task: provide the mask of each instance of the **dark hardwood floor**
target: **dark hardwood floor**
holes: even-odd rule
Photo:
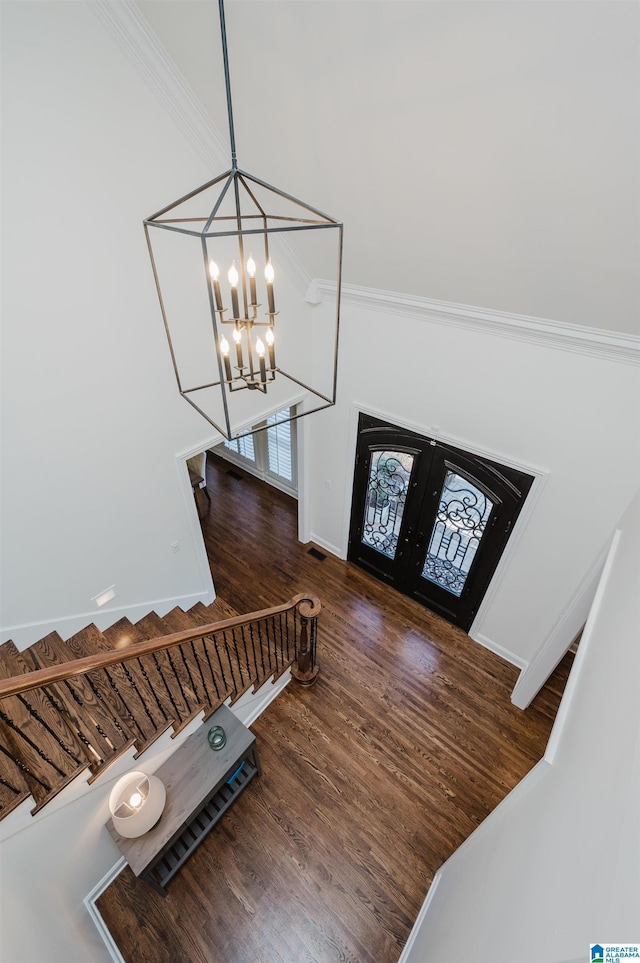
[[[217,594],[240,613],[279,603],[304,590],[318,595],[323,603],[319,633],[320,674],[316,686],[304,691],[292,683],[254,724],[264,775],[253,781],[169,886],[169,896],[164,900],[125,870],[99,900],[98,907],[128,963],[396,963],[436,870],[542,756],[573,656],[568,656],[530,708],[524,714],[509,702],[518,671],[415,602],[394,592],[357,568],[330,555],[322,562],[296,541],[296,502],[210,455],[207,477],[212,503],[202,523]]]

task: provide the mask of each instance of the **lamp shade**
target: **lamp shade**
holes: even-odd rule
[[[148,831],[158,822],[163,811],[166,799],[166,790],[160,779],[152,775],[147,775],[140,771],[132,771],[118,780],[111,791],[109,798],[109,807],[114,827],[121,836],[128,838],[134,838],[142,835]]]

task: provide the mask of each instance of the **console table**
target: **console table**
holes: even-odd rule
[[[124,838],[116,831],[110,818],[107,824],[108,830],[136,876],[141,878],[165,897],[167,884],[254,776],[261,773],[255,737],[224,704],[166,760],[155,773],[165,785],[167,795],[165,808],[159,822],[148,832],[138,838]],[[212,751],[207,739],[209,728],[218,724],[225,729],[227,741],[222,750]]]

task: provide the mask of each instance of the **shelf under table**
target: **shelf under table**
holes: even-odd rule
[[[155,773],[165,785],[167,796],[165,808],[159,822],[143,836],[132,839],[121,837],[110,819],[107,828],[135,875],[143,879],[162,894],[166,896],[166,885],[252,779],[261,772],[255,737],[224,704],[166,760]],[[228,739],[223,749],[215,751],[210,748],[207,736],[212,725],[222,725]]]

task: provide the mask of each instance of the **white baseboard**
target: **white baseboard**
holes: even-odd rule
[[[413,926],[406,944],[398,960],[398,963],[407,963],[418,934],[423,924],[429,910],[430,905],[434,897],[441,878],[441,870],[438,870],[433,879],[424,902]]]
[[[209,606],[215,599],[215,592],[210,588],[186,595],[158,599],[129,606],[109,607],[99,610],[86,611],[69,616],[53,617],[49,619],[0,628],[0,643],[11,639],[21,651],[51,632],[57,631],[63,639],[67,639],[93,623],[102,631],[124,617],[134,623],[153,611],[162,616],[177,606],[187,609],[199,602]]]
[[[309,540],[331,554],[339,558],[344,560],[346,556],[341,549],[314,533],[310,532]]]
[[[522,670],[526,669],[528,663],[519,656],[502,646],[483,634],[471,631],[469,635],[472,639],[495,654]]]
[[[103,877],[90,892],[83,901],[89,915],[93,921],[112,959],[117,963],[126,963],[110,933],[96,905],[98,899],[119,874],[126,865],[126,858],[122,857]]]
[[[231,709],[245,726],[250,727],[268,706],[291,681],[291,673],[289,668],[276,682],[265,682],[255,694],[250,692],[245,693]]]

